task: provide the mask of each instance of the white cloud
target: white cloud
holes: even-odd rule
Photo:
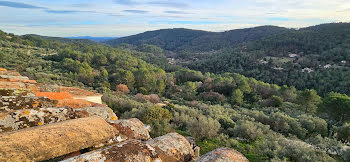
[[[218,31],[262,25],[277,25],[287,27],[303,27],[322,23],[340,21],[346,22],[350,21],[350,0],[247,0],[243,1],[233,0],[222,0],[218,1],[206,0],[194,0],[190,1],[182,0],[173,1],[163,0],[91,0],[87,1],[79,0],[18,0],[22,3],[34,6],[41,6],[53,11],[49,13],[45,12],[45,9],[25,9],[4,7],[0,7],[0,29],[18,34],[22,34],[31,33],[54,36],[77,36],[81,35],[104,36],[122,36],[155,29],[181,27],[214,31]],[[202,22],[198,24],[165,23],[179,21]],[[141,13],[136,11],[150,11]]]

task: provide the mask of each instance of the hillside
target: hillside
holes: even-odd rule
[[[140,120],[135,118],[118,120],[118,117],[106,105],[91,101],[89,97],[93,97],[101,99],[101,95],[82,89],[70,87],[58,87],[57,85],[39,84],[35,80],[31,80],[15,71],[9,71],[0,67],[0,84],[0,142],[1,146],[0,151],[0,161],[64,161],[68,162],[83,161],[147,161],[180,161],[187,162],[192,161],[205,162],[209,159],[224,159],[228,161],[232,161],[238,159],[242,161],[248,161],[242,154],[234,150],[227,148],[221,148],[205,155],[199,159],[199,147],[193,144],[191,145],[189,140],[177,133],[169,133],[163,136],[157,138],[151,139],[149,133],[149,127],[146,127]]]
[[[167,51],[165,55],[170,59],[170,63],[186,67],[203,72],[209,72],[220,74],[227,72],[233,72],[237,73],[273,84],[294,86],[298,89],[316,89],[322,96],[332,91],[343,93],[350,95],[349,83],[350,75],[349,69],[350,55],[350,47],[348,46],[350,39],[350,23],[334,23],[332,24],[323,24],[296,30],[270,26],[264,26],[252,28],[234,30],[216,33],[212,32],[193,32],[190,35],[191,30],[183,29],[171,29],[148,32],[107,42],[106,43],[116,46],[126,43],[138,46],[144,43],[158,46]],[[181,32],[186,33],[187,39],[177,37]],[[179,33],[172,35],[170,33]]]
[[[350,40],[350,24],[344,23],[338,24],[326,24],[302,29],[278,35],[267,37],[251,42],[247,42],[236,48],[227,48],[215,53],[215,55],[193,55],[198,60],[184,65],[196,70],[207,71],[216,73],[235,72],[267,82],[282,85],[294,86],[298,89],[313,88],[323,95],[332,91],[343,93],[350,94],[349,69],[350,48],[348,44]]]
[[[255,40],[266,36],[283,33],[284,32],[289,31],[289,29],[272,26],[262,26],[260,27],[234,30],[223,32],[209,32],[196,30],[184,29],[166,29],[154,31],[147,32],[131,36],[113,40],[106,41],[105,43],[116,47],[121,44],[125,43],[134,45],[149,44],[155,45],[162,48],[166,50],[179,52],[184,51],[189,52],[193,51],[196,52],[201,51],[201,52],[221,49],[221,48],[234,45],[243,42],[251,40]]]
[[[309,89],[298,90],[293,87],[270,84],[235,73],[226,73],[220,74],[206,73],[168,64],[165,58],[167,51],[155,46],[145,44],[138,46],[124,45],[119,48],[114,48],[96,43],[88,43],[80,41],[71,41],[67,42],[38,36],[17,36],[5,33],[0,33],[1,46],[0,53],[0,66],[12,70],[17,70],[22,76],[29,76],[24,80],[32,80],[44,84],[56,84],[60,86],[75,86],[97,91],[103,95],[101,99],[121,119],[137,118],[151,128],[149,134],[155,140],[145,143],[150,145],[154,142],[169,138],[168,133],[175,132],[190,137],[191,148],[201,147],[196,152],[201,155],[218,152],[230,154],[224,149],[214,150],[221,147],[228,147],[239,151],[251,161],[281,160],[296,161],[323,161],[348,160],[350,148],[346,145],[349,141],[349,131],[350,112],[347,108],[350,101],[350,97],[346,95],[337,93],[330,93],[323,97],[319,96],[315,90]],[[27,97],[46,96],[50,99],[59,99],[63,96],[44,93],[36,93],[37,96],[31,94]],[[94,123],[105,123],[102,119],[86,119],[80,122]],[[80,156],[80,160],[95,155],[100,155],[101,151],[97,150],[85,156]],[[80,99],[71,89],[63,88],[63,90]],[[11,80],[16,78],[0,75],[1,80]],[[105,133],[98,129],[92,127],[90,131]],[[80,121],[62,123],[65,125],[76,124]],[[42,106],[33,101],[32,107]],[[168,143],[174,146],[174,141],[164,140]],[[46,130],[39,127],[38,134]],[[21,136],[21,134],[11,133],[11,136]],[[141,146],[144,142],[130,144]],[[109,152],[113,152],[113,148],[108,147]],[[85,129],[79,131],[86,135]],[[64,137],[70,135],[63,131]],[[50,129],[56,126],[48,124]],[[33,136],[33,140],[38,140],[37,136]],[[90,134],[95,139],[95,132]],[[81,145],[73,144],[74,148]],[[48,91],[54,91],[49,86]],[[23,96],[29,93],[20,93]],[[56,101],[65,104],[63,101]],[[86,128],[90,129],[87,123]],[[110,126],[105,124],[105,128]]]

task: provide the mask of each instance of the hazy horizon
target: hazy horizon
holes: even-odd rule
[[[214,2],[207,0],[197,1],[199,0],[189,1],[181,0],[177,1],[155,0],[91,0],[87,1],[79,0],[53,0],[49,1],[43,0],[24,0],[14,1],[11,0],[7,1],[0,1],[0,29],[6,32],[12,33],[20,35],[27,34],[35,34],[48,36],[63,37],[88,36],[97,37],[120,37],[132,35],[152,30],[175,28],[184,28],[217,32],[252,27],[267,25],[271,25],[290,28],[299,28],[326,23],[339,22],[350,22],[350,2],[343,0],[325,1],[327,0],[308,0],[306,1],[298,0],[283,2],[276,0],[249,0],[242,2],[234,0],[222,0]]]

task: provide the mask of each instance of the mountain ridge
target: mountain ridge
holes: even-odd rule
[[[86,36],[72,36],[70,37],[66,37],[64,38],[75,39],[86,39],[91,40],[96,42],[100,42],[107,41],[113,39],[117,39],[121,37],[102,37]]]
[[[286,28],[274,26],[261,26],[257,27],[241,29],[237,29],[221,32],[212,32],[200,30],[187,29],[183,28],[164,29],[149,31],[142,33],[134,35],[106,41],[103,42],[115,47],[119,45],[124,43],[136,45],[145,44],[150,44],[155,45],[167,50],[174,51],[180,51],[187,47],[191,46],[198,50],[203,50],[219,49],[225,46],[229,45],[233,43],[240,43],[247,40],[253,40],[270,35],[279,34],[291,30]],[[202,46],[203,40],[209,41],[209,42]],[[254,32],[256,34],[250,34],[250,32]],[[220,41],[220,43],[217,42]]]

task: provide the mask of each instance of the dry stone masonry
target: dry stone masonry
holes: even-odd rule
[[[228,148],[223,148],[215,150],[199,158],[199,148],[191,138],[186,138],[177,133],[170,133],[166,135],[152,139],[149,134],[148,129],[141,121],[135,118],[119,120],[113,111],[101,102],[102,95],[82,89],[70,87],[63,87],[55,85],[47,85],[41,84],[24,76],[15,71],[9,71],[0,67],[0,161],[12,162],[29,161],[98,162],[102,161],[113,162],[117,161],[124,162],[193,162],[197,159],[198,162],[205,161],[233,161],[249,161],[240,153]]]

